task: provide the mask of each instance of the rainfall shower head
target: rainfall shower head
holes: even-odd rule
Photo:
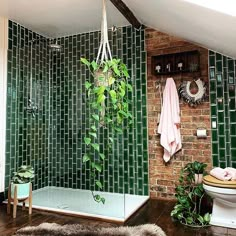
[[[60,50],[61,52],[62,46],[57,43],[57,39],[55,42],[56,43],[51,43],[49,44],[49,48],[53,51],[59,52]]]

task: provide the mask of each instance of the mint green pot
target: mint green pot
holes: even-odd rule
[[[14,194],[15,186],[17,186],[17,199],[22,199],[27,198],[29,197],[30,185],[30,181],[29,183],[19,184],[17,184],[11,183],[11,198],[14,198]]]

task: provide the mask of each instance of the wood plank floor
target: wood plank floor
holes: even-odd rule
[[[227,235],[236,236],[236,230],[220,227],[210,227],[198,229],[187,227],[172,221],[170,216],[170,212],[173,208],[174,203],[170,201],[156,200],[151,200],[143,207],[133,216],[126,222],[126,225],[138,225],[148,223],[154,223],[158,225],[166,232],[167,236],[197,236],[201,235],[212,236],[220,236]],[[8,236],[12,235],[19,229],[26,226],[33,225],[38,225],[44,222],[54,222],[60,224],[73,224],[75,223],[102,227],[119,226],[114,223],[110,223],[102,221],[88,219],[72,216],[67,216],[60,214],[45,212],[33,209],[33,212],[31,216],[29,216],[27,210],[23,212],[20,207],[17,211],[17,218],[13,220],[12,215],[6,215],[6,205],[0,205],[0,236]]]

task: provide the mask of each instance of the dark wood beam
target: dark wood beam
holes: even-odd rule
[[[142,25],[139,21],[134,15],[133,13],[122,0],[110,0],[113,4],[121,13],[129,22],[131,25],[137,29],[139,29]]]

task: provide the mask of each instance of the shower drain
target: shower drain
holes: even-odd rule
[[[58,205],[57,208],[62,209],[68,209],[70,207],[67,205],[65,205],[61,204],[63,205]]]

